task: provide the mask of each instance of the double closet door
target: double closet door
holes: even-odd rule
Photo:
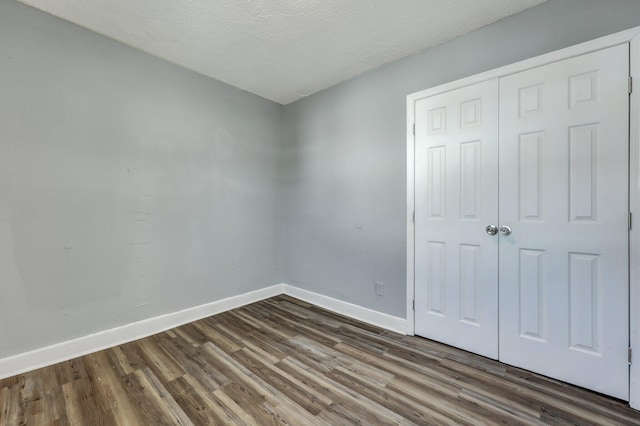
[[[418,100],[415,104],[415,326],[416,334],[628,401],[629,294],[628,268],[628,121],[629,107],[628,88],[629,60],[628,45],[621,45]]]

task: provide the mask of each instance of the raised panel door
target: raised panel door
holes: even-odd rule
[[[498,275],[497,260],[498,237],[487,235],[484,228],[491,223],[497,223],[498,204],[497,193],[498,176],[497,161],[497,81],[495,79],[417,101],[415,105],[416,143],[415,185],[416,193],[415,304],[415,330],[416,334],[449,344],[493,358],[498,358]]]
[[[623,45],[547,65],[500,79],[500,224],[511,227],[512,235],[500,236],[499,257],[500,297],[500,361],[524,368],[623,399],[628,399],[628,157],[628,45]]]

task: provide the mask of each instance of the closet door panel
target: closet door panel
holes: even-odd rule
[[[415,105],[416,143],[415,186],[416,190],[415,261],[415,330],[416,334],[494,358],[498,358],[498,278],[497,273],[498,237],[489,235],[484,231],[488,224],[497,224],[497,155],[497,79],[488,81],[417,101]]]
[[[505,362],[623,399],[628,399],[628,120],[628,45],[622,45],[515,74],[500,79],[500,209],[500,224],[511,227],[512,234],[500,236],[499,260],[500,294],[500,360]]]

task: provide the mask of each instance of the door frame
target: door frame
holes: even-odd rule
[[[635,356],[635,363],[631,363],[629,383],[630,389],[630,406],[640,411],[640,220],[640,26],[627,30],[555,51],[522,61],[414,93],[407,96],[407,209],[406,213],[407,235],[407,280],[406,295],[407,335],[415,335],[415,279],[414,275],[415,259],[415,225],[414,221],[415,201],[415,144],[414,131],[415,115],[414,104],[418,100],[491,79],[498,78],[547,64],[622,44],[629,43],[630,49],[630,74],[633,78],[635,88],[630,96],[629,139],[630,148],[629,159],[629,208],[635,222],[629,232],[629,283],[630,347]]]

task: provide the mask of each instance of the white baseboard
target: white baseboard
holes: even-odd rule
[[[153,335],[172,328],[255,302],[284,293],[282,284],[272,286],[216,301],[198,306],[136,322],[85,336],[9,357],[0,359],[0,379],[12,376],[72,359],[98,351]]]
[[[393,316],[376,311],[313,292],[285,284],[282,284],[285,294],[290,296],[329,310],[369,324],[402,334],[407,334],[407,320],[403,318]]]
[[[282,294],[288,295],[337,313],[389,330],[406,335],[407,320],[389,315],[285,284],[278,284],[269,287],[175,312],[147,319],[45,347],[31,351],[0,359],[0,379],[13,376],[75,358],[146,337],[204,318],[262,300]]]

